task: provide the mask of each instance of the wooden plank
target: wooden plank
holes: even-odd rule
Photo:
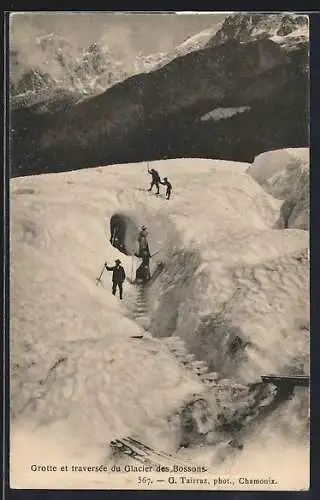
[[[297,386],[308,387],[310,384],[309,376],[282,376],[270,375],[261,376],[261,377],[264,383],[271,383],[277,386],[286,386],[284,385],[291,386]]]

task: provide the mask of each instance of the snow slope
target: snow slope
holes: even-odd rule
[[[248,171],[252,176],[264,189],[275,197],[284,200],[282,205],[279,219],[276,225],[279,229],[288,228],[309,229],[309,148],[289,148],[287,149],[271,151],[257,156]]]
[[[272,229],[278,217],[281,203],[263,190],[246,172],[249,164],[199,159],[178,159],[153,162],[163,178],[166,174],[173,183],[173,195],[170,202],[141,190],[150,183],[145,164],[124,165],[11,179],[11,299],[11,401],[13,418],[11,452],[12,481],[15,487],[48,484],[56,479],[52,476],[30,474],[28,463],[93,463],[108,460],[108,441],[128,435],[136,436],[161,450],[176,451],[179,441],[176,424],[168,425],[168,420],[198,395],[208,391],[195,375],[181,366],[161,338],[170,335],[179,335],[197,359],[203,360],[221,377],[244,383],[259,380],[260,375],[268,373],[308,373],[308,263],[305,256],[308,246],[308,232],[296,229],[278,230]],[[131,309],[137,289],[126,282],[124,302],[110,295],[111,275],[106,273],[101,288],[94,283],[104,261],[111,262],[119,256],[130,278],[133,259],[120,253],[109,244],[109,220],[114,213],[125,213],[135,223],[148,225],[151,252],[161,249],[156,258],[165,264],[164,271],[149,289],[146,331],[135,319]],[[305,428],[305,422],[298,417],[298,425],[285,436],[288,452],[302,453],[303,461],[307,449],[298,436],[297,427]],[[212,429],[221,408],[214,396],[210,396]],[[94,479],[77,475],[77,480],[88,487],[95,487]],[[280,438],[285,414],[273,427],[275,435]],[[60,487],[71,487],[72,476],[58,478]],[[100,487],[109,487],[111,479],[99,477]],[[241,350],[232,349],[237,336],[243,341]],[[20,451],[32,446],[32,459]],[[144,333],[145,339],[137,340],[129,337]],[[269,463],[266,453],[264,467]]]

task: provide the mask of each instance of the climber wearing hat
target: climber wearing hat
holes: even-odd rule
[[[123,281],[124,283],[126,277],[124,269],[121,265],[121,261],[119,259],[115,260],[115,266],[109,267],[105,261],[105,267],[108,271],[112,271],[113,272],[112,277],[112,294],[116,296],[116,290],[118,286],[119,290],[119,294],[121,301],[123,297]]]
[[[159,182],[163,185],[165,185],[167,186],[166,193],[166,199],[169,200],[170,198],[171,193],[172,189],[172,186],[170,182],[169,182],[167,177],[164,177],[164,181],[163,182],[161,181]]]

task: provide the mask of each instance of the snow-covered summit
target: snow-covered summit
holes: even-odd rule
[[[42,35],[36,37],[35,42],[38,46],[39,45],[44,52],[48,53],[50,52],[54,56],[60,54],[67,49],[72,47],[72,45],[65,37],[59,36],[54,33]]]
[[[203,48],[207,45],[208,41],[212,39],[215,35],[219,28],[219,26],[215,26],[217,27],[207,29],[200,32],[188,38],[174,48],[173,50],[166,54],[161,55],[160,61],[155,60],[155,64],[149,69],[158,69],[162,67],[166,64],[178,57],[180,57]]]
[[[93,41],[84,50],[76,46],[66,39],[53,33],[47,35],[37,36],[35,42],[35,54],[31,57],[18,51],[13,54],[14,72],[12,79],[12,96],[16,97],[28,92],[43,92],[49,89],[46,79],[42,78],[37,86],[31,84],[25,75],[32,73],[46,74],[53,84],[49,88],[63,89],[78,93],[95,95],[104,91],[114,84],[125,79],[128,75],[123,62],[116,58],[107,45]]]
[[[224,43],[229,40],[237,40],[244,42],[260,38],[268,38],[282,45],[295,44],[306,41],[309,37],[308,24],[308,17],[291,13],[271,14],[238,13],[229,15],[226,20],[213,28],[206,29],[188,38],[177,46],[167,54],[162,54],[158,63],[154,57],[155,64],[150,65],[150,70],[159,68],[176,58],[207,47]]]
[[[279,37],[276,39],[281,39],[295,33],[300,35],[308,39],[308,16],[304,15],[299,15],[291,13],[262,14],[256,13],[236,13],[227,17],[221,28],[214,37],[207,45],[223,43],[231,39],[246,42],[250,40],[261,38],[267,38]]]

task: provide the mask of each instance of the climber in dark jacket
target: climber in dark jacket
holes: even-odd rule
[[[121,301],[123,297],[123,281],[124,283],[126,277],[124,269],[121,265],[120,266],[121,262],[118,258],[115,262],[115,266],[109,267],[105,261],[105,268],[109,271],[113,271],[112,278],[112,294],[116,296],[116,292],[117,286],[119,289],[119,293]]]
[[[166,193],[166,199],[169,200],[170,198],[171,193],[172,189],[172,184],[169,182],[167,177],[164,177],[164,182],[161,182],[161,179],[160,182],[162,185],[166,185],[167,186]]]
[[[148,249],[148,242],[147,238],[148,234],[146,226],[142,225],[144,226],[141,226],[141,230],[138,236],[138,243],[139,247],[138,251],[135,255],[139,258],[141,253],[144,249]]]
[[[149,246],[146,247],[146,248],[142,250],[141,254],[141,258],[144,265],[149,265],[149,263],[151,256],[149,248]]]
[[[140,251],[139,253],[135,253],[136,256],[142,259],[142,262],[138,268],[136,272],[136,281],[138,281],[147,282],[150,278],[150,269],[149,265],[151,256],[149,248],[149,247],[148,243],[147,246]]]
[[[159,194],[159,184],[161,181],[159,174],[156,170],[152,168],[150,171],[148,168],[148,172],[152,177],[152,179],[150,187],[147,191],[151,191],[153,186],[155,185],[157,189],[156,195],[157,194]]]

